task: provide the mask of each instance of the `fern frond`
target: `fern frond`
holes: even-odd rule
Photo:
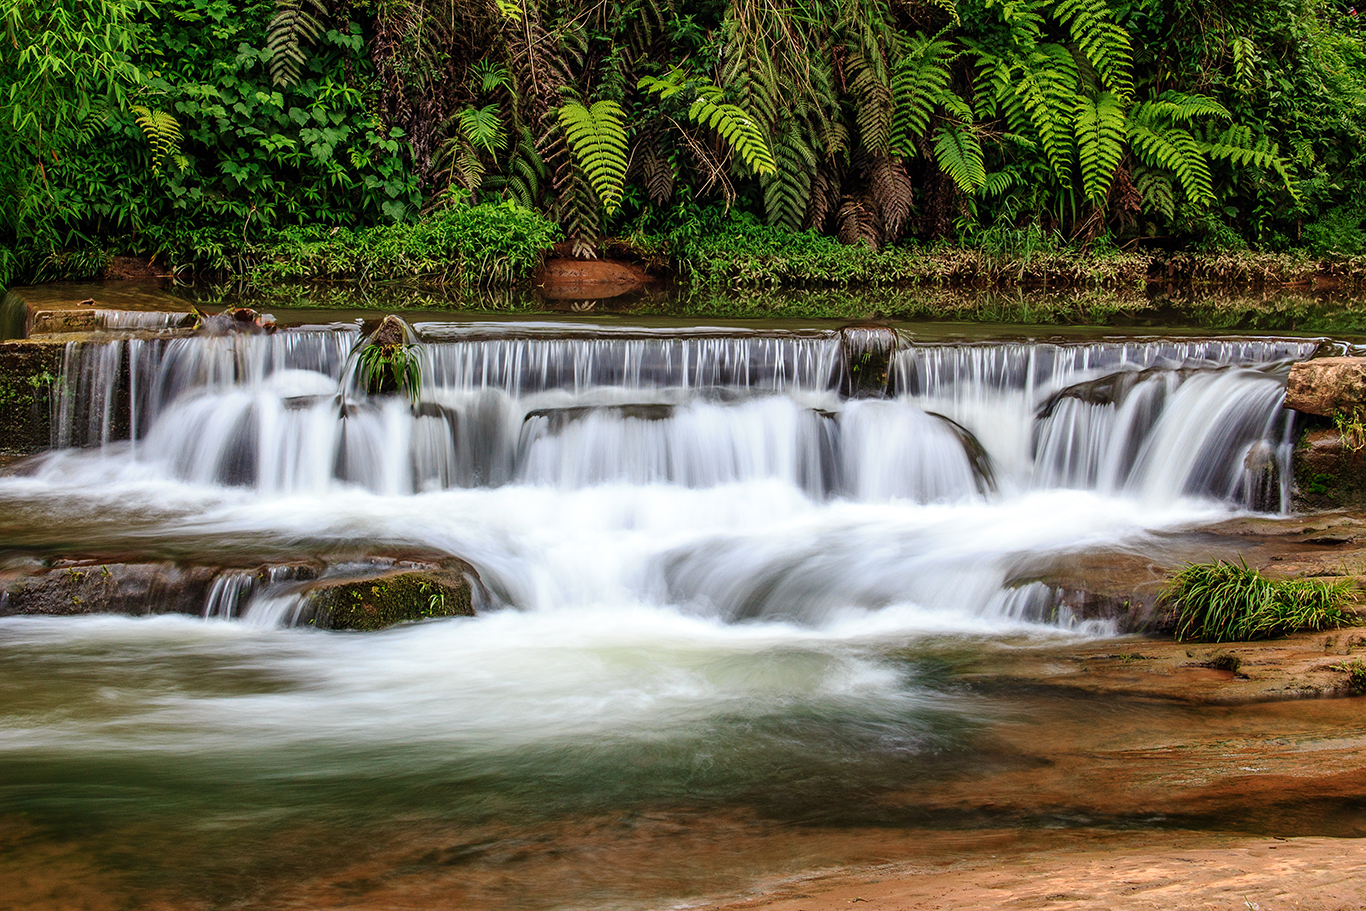
[[[1133,170],[1133,181],[1142,198],[1142,205],[1146,210],[1158,212],[1169,219],[1174,218],[1175,208],[1175,196],[1173,184],[1169,177],[1152,169],[1140,167]]]
[[[763,131],[756,119],[738,105],[725,102],[723,92],[707,78],[693,75],[684,67],[676,66],[662,78],[644,76],[637,82],[638,87],[667,99],[689,91],[697,94],[688,111],[689,120],[713,130],[754,175],[763,176],[774,173],[776,165]]]
[[[577,165],[589,182],[607,214],[611,215],[619,207],[622,197],[627,167],[627,136],[622,122],[623,115],[619,102],[601,99],[588,108],[577,102],[569,102],[559,107],[558,118]]]
[[[1020,62],[1020,75],[1013,92],[1029,116],[1029,121],[1039,138],[1045,154],[1057,180],[1064,187],[1071,187],[1071,167],[1074,141],[1073,122],[1080,99],[1078,92],[1078,74],[1076,61],[1066,49],[1058,45],[1041,45]]]
[[[1163,121],[1172,124],[1188,124],[1196,119],[1210,117],[1228,120],[1230,115],[1227,109],[1217,101],[1210,97],[1198,94],[1188,94],[1175,91],[1167,91],[1154,100],[1144,102],[1142,106],[1146,116],[1151,119]]]
[[[276,11],[268,27],[266,48],[270,53],[269,64],[272,81],[278,86],[287,87],[297,82],[309,48],[322,36],[323,28],[319,17],[326,15],[325,0],[276,0]]]
[[[135,117],[136,123],[142,130],[152,150],[153,156],[153,174],[159,174],[165,165],[169,162],[178,164],[182,159],[180,152],[182,133],[177,118],[168,112],[161,110],[151,110],[144,106],[136,105],[129,108]]]
[[[885,239],[893,239],[899,237],[909,218],[913,202],[913,184],[900,158],[882,157],[874,161],[869,173],[869,188],[871,200],[879,210]]]
[[[1125,148],[1125,115],[1120,99],[1109,92],[1100,92],[1095,99],[1082,97],[1079,101],[1077,111],[1077,147],[1084,194],[1089,201],[1098,204],[1105,199]]]
[[[1203,147],[1188,131],[1181,127],[1164,125],[1152,118],[1144,116],[1147,112],[1137,105],[1128,122],[1128,133],[1131,146],[1139,160],[1149,167],[1170,171],[1175,175],[1188,200],[1196,206],[1206,205],[1213,201],[1212,179]]]
[[[934,110],[944,104],[951,93],[950,88],[951,75],[949,66],[955,56],[952,44],[948,41],[930,38],[921,33],[911,39],[895,65],[892,83],[893,116],[890,131],[889,149],[897,155],[915,155],[915,141],[926,133]]]
[[[507,135],[497,104],[490,104],[480,108],[469,107],[460,112],[459,119],[461,131],[472,145],[492,154],[503,151],[507,146]]]
[[[1132,50],[1127,32],[1113,21],[1111,7],[1103,0],[1060,0],[1052,6],[1052,14],[1057,22],[1068,27],[1074,43],[1095,70],[1105,88],[1123,102],[1128,101],[1133,92],[1132,65]]]
[[[1300,193],[1294,183],[1286,162],[1280,157],[1277,146],[1266,135],[1253,140],[1251,127],[1235,124],[1228,128],[1211,142],[1204,144],[1205,151],[1212,159],[1229,161],[1238,165],[1273,170],[1280,176],[1287,190],[1296,202],[1300,201]]]
[[[982,149],[976,136],[970,128],[955,124],[947,124],[939,129],[935,138],[935,159],[939,166],[966,195],[974,196],[985,187],[986,177]]]
[[[803,135],[798,121],[788,121],[774,137],[775,169],[761,180],[767,221],[796,231],[802,227],[809,207],[812,175],[820,165],[817,156]]]
[[[777,167],[762,131],[756,121],[745,111],[737,105],[718,102],[711,97],[699,96],[689,109],[689,118],[694,122],[714,130],[721,138],[739,157],[753,174],[763,176],[772,173]]]

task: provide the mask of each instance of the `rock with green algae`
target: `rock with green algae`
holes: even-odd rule
[[[467,574],[444,567],[436,570],[401,569],[357,579],[325,581],[310,587],[297,619],[297,625],[336,630],[374,631],[403,623],[451,616],[473,616],[472,587]]]

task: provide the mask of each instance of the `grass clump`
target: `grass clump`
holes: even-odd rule
[[[1343,662],[1329,667],[1333,670],[1348,674],[1348,696],[1359,696],[1366,695],[1366,665],[1359,658],[1349,662]]]
[[[1162,602],[1173,610],[1175,621],[1174,635],[1178,641],[1230,642],[1277,637],[1301,630],[1313,630],[1356,624],[1357,618],[1346,609],[1353,596],[1349,584],[1344,582],[1328,583],[1318,580],[1270,580],[1240,559],[1237,563],[1221,560],[1210,563],[1192,563],[1171,576],[1162,595]]]

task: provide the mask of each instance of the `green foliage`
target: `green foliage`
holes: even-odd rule
[[[370,395],[397,393],[404,395],[415,406],[421,396],[422,379],[421,364],[417,346],[398,344],[372,344],[365,344],[360,350],[356,365],[357,378],[360,388]]]
[[[503,285],[525,281],[560,235],[557,227],[542,216],[511,202],[470,205],[454,199],[447,206],[415,223],[382,225],[360,230],[308,228],[282,231],[249,252],[259,261],[250,274],[257,285],[276,281],[342,279],[364,282],[398,281],[458,286]]]
[[[623,116],[620,104],[610,100],[600,100],[588,108],[576,102],[568,102],[559,109],[558,118],[575,158],[575,163],[588,180],[607,214],[612,214],[621,203],[627,166],[627,137],[622,121]]]
[[[795,233],[806,227],[869,248],[1028,229],[1075,244],[1145,242],[1282,250],[1302,243],[1325,255],[1354,255],[1364,248],[1357,204],[1366,189],[1366,36],[1332,6],[1266,0],[1201,7],[1188,0],[964,0],[911,4],[885,1],[643,0],[469,3],[464,0],[0,0],[0,99],[0,279],[24,278],[93,241],[191,270],[242,271],[269,243],[414,221],[457,188],[476,201],[511,200],[557,221],[582,253],[591,254],[601,234],[685,222],[702,207],[733,208]]]
[[[1175,615],[1175,635],[1178,641],[1191,640],[1224,642],[1276,637],[1300,630],[1314,630],[1353,624],[1359,621],[1346,609],[1353,595],[1348,583],[1327,583],[1317,580],[1271,581],[1241,561],[1236,563],[1220,560],[1212,563],[1190,564],[1170,577],[1162,595],[1162,601]]]
[[[266,46],[270,54],[270,71],[273,82],[279,87],[289,87],[297,82],[306,59],[306,53],[321,37],[323,30],[319,17],[327,15],[324,0],[276,0],[276,12],[270,23]]]

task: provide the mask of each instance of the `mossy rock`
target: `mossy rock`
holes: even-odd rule
[[[321,584],[310,589],[307,602],[298,619],[299,625],[311,625],[322,629],[368,631],[383,629],[397,624],[443,617],[474,615],[470,582],[457,572],[398,571],[369,577]]]

